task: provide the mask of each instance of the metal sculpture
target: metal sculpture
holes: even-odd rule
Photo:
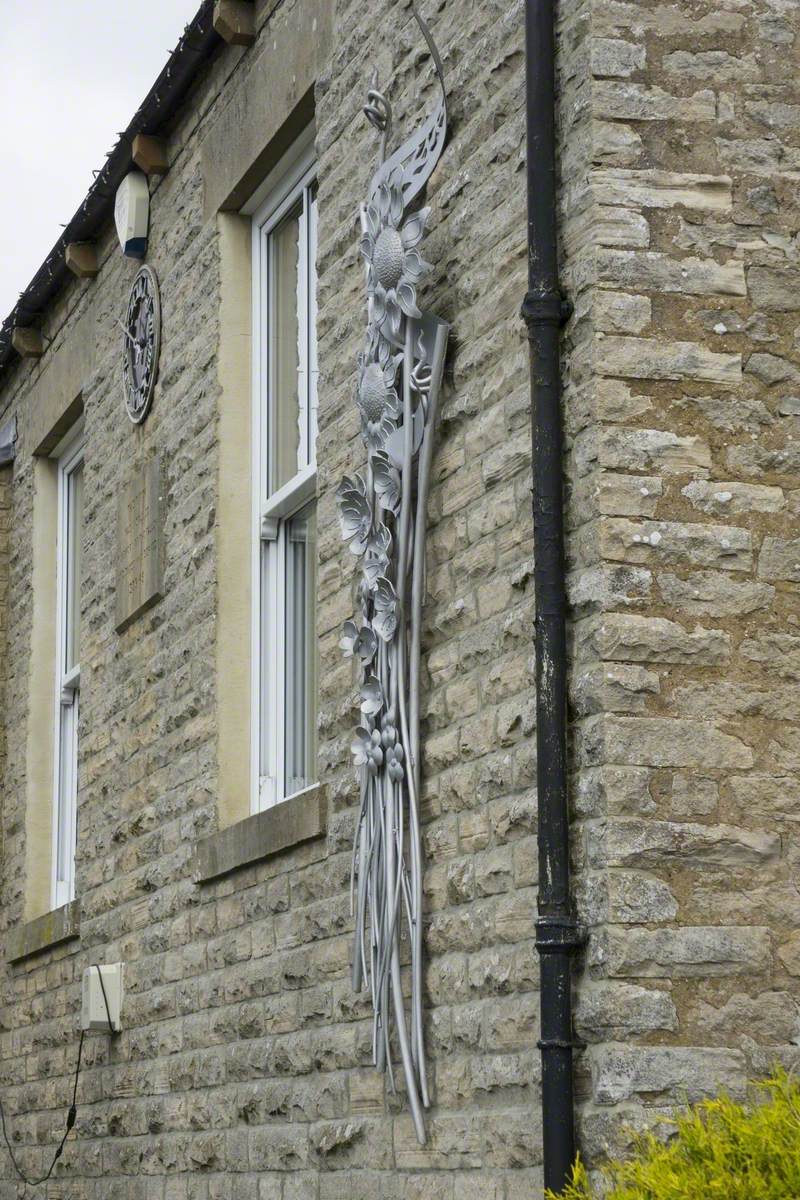
[[[361,562],[358,619],[345,622],[341,647],[359,663],[361,720],[351,746],[359,770],[361,800],[354,845],[351,888],[355,923],[352,981],[355,991],[370,987],[374,1014],[372,1057],[396,1089],[392,1059],[395,1038],[418,1141],[426,1142],[422,1110],[429,1105],[422,1013],[422,861],[419,806],[420,788],[419,719],[421,619],[425,574],[426,512],[438,401],[449,329],[447,322],[417,307],[417,284],[431,268],[419,251],[430,209],[409,210],[440,158],[446,134],[446,100],[441,59],[426,24],[412,9],[432,56],[441,88],[440,100],[413,136],[387,159],[385,153],[392,126],[391,105],[373,83],[364,112],[380,134],[379,163],[361,211],[361,252],[367,264],[367,330],[364,348],[359,356],[356,398],[367,455],[366,470],[343,478],[337,492],[342,535]],[[401,975],[401,938],[408,937],[410,999],[407,1006]]]

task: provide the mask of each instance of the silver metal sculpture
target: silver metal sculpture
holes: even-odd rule
[[[432,173],[443,148],[446,132],[446,100],[441,60],[426,24],[411,9],[432,54],[441,88],[440,100],[414,135],[387,159],[385,155],[392,124],[391,106],[373,83],[364,112],[380,134],[379,164],[361,212],[361,252],[367,264],[368,322],[364,349],[359,356],[356,400],[367,454],[366,469],[342,480],[337,493],[343,538],[361,561],[358,619],[346,622],[340,646],[359,663],[361,720],[351,746],[360,776],[361,801],[353,850],[352,889],[355,929],[352,977],[354,990],[370,987],[374,1014],[373,1054],[376,1067],[387,1072],[394,1091],[393,1051],[395,1038],[417,1136],[425,1144],[423,1110],[429,1103],[422,1014],[422,862],[419,807],[420,786],[419,717],[421,619],[425,574],[426,512],[438,401],[449,329],[447,322],[417,307],[417,284],[431,268],[419,251],[430,209],[407,210]],[[400,948],[405,930],[409,944],[408,1005],[404,996]]]

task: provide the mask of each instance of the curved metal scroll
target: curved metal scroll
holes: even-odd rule
[[[446,136],[447,120],[446,94],[442,61],[428,26],[412,5],[412,12],[426,41],[432,57],[441,88],[441,96],[436,106],[412,135],[387,159],[380,164],[370,183],[369,198],[373,202],[380,186],[395,172],[402,171],[400,186],[405,206],[409,206],[425,185],[443,150]],[[386,128],[381,128],[385,138],[391,126],[391,108],[379,92],[371,91],[365,111],[369,119],[381,129],[379,121],[375,119],[374,99],[378,100],[378,109],[385,105]]]
[[[446,131],[446,107],[441,61],[428,29],[413,11],[432,53],[442,90],[441,100],[411,138],[386,160],[385,147],[391,128],[391,106],[373,85],[364,112],[381,134],[379,163],[362,210],[361,252],[367,263],[368,322],[364,349],[360,355],[356,398],[367,455],[365,470],[343,478],[337,492],[342,536],[361,563],[358,617],[345,623],[340,645],[359,663],[361,719],[351,746],[359,769],[361,801],[353,850],[352,891],[355,925],[352,977],[355,990],[370,987],[374,1014],[373,1053],[377,1068],[387,1071],[394,1090],[393,1051],[398,1052],[417,1136],[425,1144],[423,1110],[429,1103],[422,1014],[422,857],[419,808],[420,786],[419,739],[420,642],[425,563],[426,511],[437,409],[449,329],[442,319],[417,307],[417,284],[431,268],[419,251],[430,209],[407,212],[432,172],[443,148]],[[401,942],[408,942],[410,1000],[406,1002],[401,966]]]

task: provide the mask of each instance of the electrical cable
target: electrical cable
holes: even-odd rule
[[[63,1150],[68,1136],[75,1124],[77,1113],[77,1090],[81,1067],[84,1041],[86,1030],[81,1030],[78,1049],[78,1054],[73,1086],[72,1102],[68,1111],[65,1130],[57,1147],[48,1170],[45,1174],[37,1178],[28,1178],[19,1166],[7,1131],[4,1107],[0,1096],[0,1123],[4,1140],[15,1171],[20,1180],[28,1186],[37,1186],[48,1181]],[[97,971],[105,1005],[109,1032],[114,1033],[109,1006],[101,969],[98,964],[94,964]]]

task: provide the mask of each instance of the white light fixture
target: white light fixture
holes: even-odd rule
[[[149,190],[147,178],[141,171],[131,171],[123,180],[116,193],[115,206],[115,223],[123,253],[127,256],[143,260],[146,254],[149,219]]]

